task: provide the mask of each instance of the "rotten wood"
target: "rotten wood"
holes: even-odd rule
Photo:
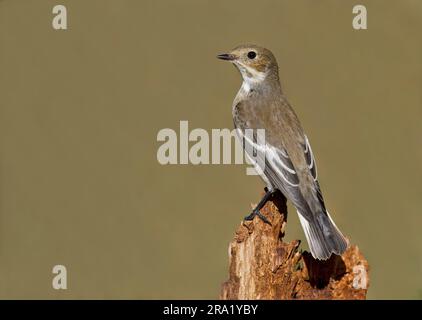
[[[252,221],[243,221],[237,230],[234,238],[229,247],[229,279],[222,284],[220,299],[227,299],[318,299],[365,299],[369,282],[369,265],[356,245],[350,245],[342,256],[333,255],[326,261],[321,261],[314,259],[309,252],[303,252],[299,249],[300,241],[296,240],[289,243],[282,241],[285,234],[287,214],[286,199],[280,194],[272,201],[268,202],[261,211],[271,223],[271,226],[256,218]]]

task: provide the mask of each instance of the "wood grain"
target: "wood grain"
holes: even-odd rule
[[[252,221],[242,221],[235,234],[234,238],[229,247],[229,279],[222,284],[220,299],[268,299],[365,299],[369,282],[369,265],[356,245],[351,245],[342,256],[333,255],[326,261],[315,260],[310,253],[299,251],[300,241],[296,240],[289,243],[283,241],[287,220],[286,200],[282,195],[278,195],[260,211],[271,221],[271,225],[265,223],[257,217]]]

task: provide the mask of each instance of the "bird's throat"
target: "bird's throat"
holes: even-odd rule
[[[258,73],[252,74],[248,72],[249,73],[242,73],[243,83],[241,89],[245,93],[249,93],[254,90],[256,90],[264,85],[265,85],[266,75],[265,73]]]
[[[259,71],[250,67],[242,65],[237,65],[243,79],[243,82],[239,92],[242,96],[247,96],[254,92],[258,93],[261,92],[268,92],[273,90],[280,91],[280,86],[277,75],[276,77],[271,76],[271,72],[269,70],[263,71]]]

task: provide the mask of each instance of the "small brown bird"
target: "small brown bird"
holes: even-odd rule
[[[218,55],[219,59],[230,61],[238,68],[243,79],[243,83],[235,98],[232,106],[233,120],[241,141],[245,140],[244,147],[247,153],[254,149],[264,153],[265,160],[258,171],[262,172],[261,176],[267,185],[266,193],[251,214],[244,219],[250,220],[258,216],[267,223],[266,219],[259,211],[278,189],[293,203],[296,208],[312,254],[314,258],[322,260],[328,259],[332,253],[340,255],[347,249],[348,242],[337,227],[326,209],[318,181],[315,159],[308,139],[295,113],[283,93],[279,80],[278,65],[274,56],[269,50],[255,45],[240,45],[228,53]],[[245,129],[265,129],[265,144],[260,143],[254,139],[246,139]],[[245,147],[248,143],[253,145],[253,149]],[[255,165],[260,166],[258,161]]]

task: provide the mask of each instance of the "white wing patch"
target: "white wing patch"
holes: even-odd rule
[[[317,179],[317,171],[315,159],[313,153],[308,139],[306,135],[305,136],[305,155],[307,162],[307,163],[315,182]]]
[[[244,144],[244,148],[247,152],[246,153],[249,157],[248,152],[255,150],[261,157],[265,156],[265,161],[260,163],[264,165],[264,167],[260,166],[261,172],[265,172],[265,164],[269,165],[271,169],[291,187],[299,187],[299,180],[296,172],[288,154],[284,148],[278,148],[265,143],[265,145],[259,145],[249,137],[243,133],[241,129],[236,129],[239,138]],[[317,180],[317,173],[315,159],[307,136],[305,135],[304,153],[308,167],[315,181]],[[256,159],[258,155],[254,155]]]
[[[296,187],[300,184],[295,170],[285,150],[281,150],[275,147],[266,145],[266,159],[274,170],[277,172],[280,177],[282,177],[285,182],[291,186]]]

